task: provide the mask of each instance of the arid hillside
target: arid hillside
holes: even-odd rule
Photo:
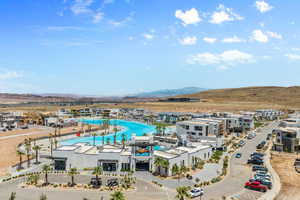
[[[290,87],[274,87],[270,86],[268,87],[248,87],[242,88],[224,89],[210,90],[197,93],[189,95],[184,95],[184,97],[189,97],[198,98],[212,102],[218,103],[227,102],[249,102],[253,103],[254,102],[268,104],[272,105],[285,106],[295,108],[300,108],[300,86]]]

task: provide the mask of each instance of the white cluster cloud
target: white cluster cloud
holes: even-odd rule
[[[291,60],[300,60],[300,55],[298,54],[286,54],[285,56],[289,58]]]
[[[87,14],[92,17],[92,22],[94,23],[98,23],[102,20],[104,15],[103,13],[99,11],[95,11],[89,7],[94,3],[94,0],[75,0],[73,5],[70,8],[74,15]],[[107,0],[106,3],[112,3],[114,1]],[[104,3],[105,5],[105,2],[103,2]]]
[[[180,44],[185,45],[195,45],[197,42],[197,37],[195,36],[188,37],[190,36],[183,38],[179,40]]]
[[[206,37],[204,37],[203,40],[204,42],[211,43],[211,44],[216,42],[218,40],[216,38]]]
[[[210,23],[216,24],[220,24],[227,21],[243,20],[243,17],[235,13],[234,13],[232,8],[226,8],[224,5],[220,4],[217,8],[217,9],[212,15],[210,21]]]
[[[19,78],[23,77],[23,74],[20,72],[16,71],[12,71],[8,70],[0,69],[0,80],[5,80]]]
[[[239,43],[244,42],[246,41],[236,36],[234,36],[232,37],[225,38],[221,41],[224,43]]]
[[[70,8],[73,13],[77,15],[80,14],[90,13],[93,11],[88,7],[95,1],[93,0],[75,0],[75,3],[70,7],[72,8]]]
[[[176,10],[175,15],[175,17],[181,20],[183,25],[185,26],[187,25],[194,24],[194,25],[199,23],[201,20],[202,22],[202,20],[197,10],[198,9],[193,8],[192,9],[185,11],[180,10]]]
[[[267,34],[272,38],[278,39],[282,39],[282,35],[279,34],[275,32],[267,31]]]
[[[258,42],[260,42],[265,43],[269,41],[268,35],[267,35],[260,30],[254,30],[252,33],[252,39]]]
[[[282,39],[282,35],[281,35],[278,33],[269,31],[265,32],[262,32],[264,31],[257,29],[259,30],[254,30],[252,33],[252,39],[258,42],[260,42],[265,43],[269,41],[269,37],[272,38],[278,39]]]
[[[103,18],[104,14],[101,12],[97,12],[93,17],[93,23],[99,23]]]
[[[133,16],[135,15],[135,12],[130,12],[128,16],[123,19],[118,21],[114,20],[110,20],[109,23],[114,26],[116,27],[120,27],[125,25],[129,22],[133,20]]]
[[[155,37],[154,36],[153,34],[145,33],[141,35],[146,39],[151,40]]]
[[[268,12],[269,11],[273,9],[273,6],[269,5],[268,3],[263,0],[258,0],[260,1],[256,1],[255,4],[255,5],[257,9],[258,10],[262,13]]]
[[[83,29],[81,27],[73,26],[48,26],[47,29],[49,31],[62,31],[75,30],[79,30]]]
[[[192,64],[197,64],[205,66],[208,65],[217,65],[221,66],[222,69],[228,68],[229,66],[233,66],[238,64],[242,64],[249,63],[254,61],[254,56],[250,54],[236,50],[227,50],[222,53],[218,54],[208,53],[209,52],[204,53],[200,53],[195,55],[190,56],[187,60],[187,63]]]

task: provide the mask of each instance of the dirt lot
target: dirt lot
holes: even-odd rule
[[[295,154],[279,153],[281,154],[275,153],[277,154],[273,154],[271,162],[274,169],[275,169],[279,176],[281,181],[282,186],[279,194],[276,198],[276,200],[299,200],[300,198],[300,174],[296,172],[294,166],[293,166],[295,159],[295,158],[300,157]]]
[[[29,137],[33,139],[42,136],[48,136],[50,132],[50,130],[35,129],[28,129],[26,130],[18,131],[6,132],[2,135],[1,133],[0,137],[0,150],[1,154],[0,159],[0,177],[6,175],[8,172],[8,167],[18,163],[19,159],[19,158],[16,154],[16,148],[19,143],[23,142],[25,138],[29,138]],[[62,134],[72,132],[74,128],[75,128],[80,131],[80,127],[76,127],[71,127],[62,129],[61,132]],[[1,136],[5,136],[3,135],[19,135],[18,137],[14,137],[5,139],[1,139]],[[30,136],[24,136],[25,132],[26,133],[34,134]],[[23,156],[23,160],[27,159],[25,158],[27,157]]]

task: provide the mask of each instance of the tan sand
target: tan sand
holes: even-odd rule
[[[300,198],[300,174],[296,172],[293,163],[294,165],[295,158],[300,157],[294,154],[282,153],[279,154],[277,153],[272,156],[271,164],[278,174],[280,178],[282,186],[279,194],[276,198],[276,200],[299,200]]]

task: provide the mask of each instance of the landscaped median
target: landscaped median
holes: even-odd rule
[[[43,171],[39,172],[26,173],[11,177],[3,179],[2,182],[7,182],[19,179],[22,179],[19,186],[22,188],[33,189],[31,188],[40,189],[45,189],[50,190],[54,189],[67,190],[83,190],[106,191],[131,191],[135,189],[136,178],[132,176],[132,173],[126,173],[118,175],[107,176],[103,175],[102,170],[97,167],[93,169],[92,175],[85,175],[92,181],[88,183],[76,183],[76,177],[80,174],[76,168],[72,168],[68,171],[55,171],[51,170],[50,166],[46,165],[43,167]],[[59,179],[63,175],[69,175],[69,182],[49,182],[49,175],[55,176]],[[107,182],[102,184],[103,179],[107,179]]]

